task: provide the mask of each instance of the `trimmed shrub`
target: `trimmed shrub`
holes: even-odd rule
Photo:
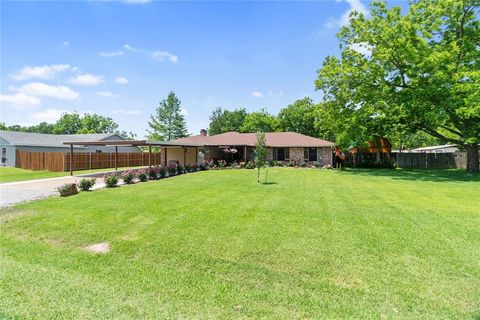
[[[118,177],[114,175],[107,175],[104,177],[104,181],[107,188],[110,188],[117,187],[118,183]]]
[[[225,168],[227,166],[227,162],[224,160],[219,160],[217,163],[218,167],[221,168]]]
[[[81,179],[78,185],[81,190],[84,191],[88,191],[95,185],[96,181],[96,179],[92,178],[85,178]]]
[[[255,163],[254,161],[250,161],[246,163],[245,168],[248,169],[255,169],[256,167]]]
[[[159,174],[160,178],[165,178],[167,172],[166,171],[165,167],[161,166],[159,166]]]
[[[181,175],[181,174],[185,173],[185,168],[182,166],[179,165],[175,168],[177,169],[176,172],[177,170],[177,175]]]
[[[177,165],[175,164],[169,164],[167,168],[168,174],[168,176],[173,176],[177,174]]]
[[[134,182],[135,175],[134,172],[129,170],[122,173],[121,176],[122,179],[125,184],[133,184]]]
[[[147,174],[145,170],[143,169],[141,169],[137,171],[136,174],[140,182],[144,182],[148,180]]]

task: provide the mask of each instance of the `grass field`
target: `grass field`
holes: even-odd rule
[[[0,183],[23,181],[50,178],[66,176],[70,174],[69,172],[61,172],[39,171],[35,171],[18,168],[8,167],[0,167]],[[73,172],[75,175],[91,173],[107,171],[112,171],[115,169],[96,169],[92,170],[81,170]],[[119,170],[124,169],[129,169],[127,168],[119,168]]]
[[[479,319],[480,312],[480,180],[457,171],[350,170],[344,171],[272,168],[269,172],[270,184],[256,185],[256,171],[250,170],[207,171],[141,184],[82,193],[68,198],[55,197],[2,211],[0,241],[0,318],[61,319],[155,318],[236,319],[246,318],[285,319],[313,318],[392,319]],[[112,250],[106,254],[86,252],[85,246],[108,241]]]

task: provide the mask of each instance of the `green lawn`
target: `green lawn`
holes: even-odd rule
[[[39,171],[35,171],[18,168],[6,167],[0,167],[0,183],[14,182],[21,181],[40,179],[59,177],[66,176],[70,174],[69,172],[61,172]],[[115,169],[104,169],[84,170],[74,171],[75,175],[91,173],[107,171],[112,171]],[[121,169],[129,169],[127,168],[118,168]]]
[[[2,212],[0,240],[0,318],[61,319],[149,318],[218,319],[262,318],[267,319],[332,318],[375,319],[480,319],[480,180],[456,171],[352,170],[344,171],[272,168],[269,172],[270,185],[257,185],[255,170],[233,170],[200,172],[153,182],[83,193],[66,199],[57,197],[21,205]],[[109,242],[113,251],[103,255],[87,252],[84,247],[101,242]]]

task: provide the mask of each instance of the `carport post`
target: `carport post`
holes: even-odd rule
[[[187,148],[183,147],[183,155],[184,157],[183,166],[186,166],[186,149]]]
[[[198,165],[198,147],[196,147],[195,150],[195,164]]]
[[[149,175],[150,177],[151,167],[151,160],[152,148],[150,144],[149,146],[149,155],[148,159],[149,169]]]
[[[164,147],[165,151],[165,166],[167,166],[167,160],[168,162],[167,157],[167,147],[166,146]]]
[[[71,144],[70,147],[70,176],[73,176],[73,144]]]
[[[244,161],[246,164],[247,160],[247,147],[245,144],[244,149]]]
[[[118,165],[116,164],[118,164],[117,160],[118,156],[118,146],[115,146],[115,160],[114,158],[115,162],[114,160],[115,167],[115,171],[117,171],[118,167]]]

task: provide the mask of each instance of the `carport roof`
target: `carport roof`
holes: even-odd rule
[[[188,142],[163,141],[138,140],[107,140],[105,141],[67,141],[62,143],[65,145],[73,145],[96,146],[134,146],[138,147],[145,146],[170,147],[203,147],[204,144]]]

